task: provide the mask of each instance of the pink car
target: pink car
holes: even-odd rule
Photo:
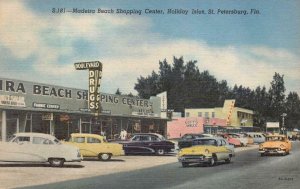
[[[236,147],[240,147],[241,145],[240,139],[239,141],[237,138],[234,138],[230,136],[227,134],[220,134],[221,137],[225,138],[228,142],[230,144],[235,146]]]

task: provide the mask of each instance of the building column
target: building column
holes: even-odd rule
[[[1,126],[2,130],[2,139],[1,137],[2,141],[6,141],[7,128],[6,115],[6,111],[4,110],[3,109],[1,113],[2,115],[2,119],[1,124],[2,122],[2,128]]]

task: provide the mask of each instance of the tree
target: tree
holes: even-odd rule
[[[271,86],[269,90],[269,98],[270,102],[269,114],[270,119],[274,120],[275,121],[281,121],[280,115],[281,116],[283,112],[284,114],[285,97],[285,93],[284,78],[283,80],[284,75],[281,76],[280,74],[275,72],[275,74],[271,83]]]
[[[118,88],[116,92],[114,93],[117,95],[121,95],[122,94],[119,88]]]
[[[300,129],[300,100],[298,94],[295,92],[290,92],[287,97],[286,100],[285,106],[285,110],[287,114],[285,125],[288,128],[293,129],[291,128],[296,128]]]

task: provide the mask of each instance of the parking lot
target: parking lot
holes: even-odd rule
[[[51,183],[56,182],[89,177],[97,176],[129,171],[146,168],[167,164],[177,162],[177,158],[175,154],[163,156],[123,156],[112,158],[110,161],[104,162],[93,158],[87,159],[79,163],[66,163],[63,168],[54,168],[50,167],[48,163],[43,164],[13,163],[0,163],[0,188],[2,189],[19,187],[24,186],[28,186]],[[237,152],[249,149],[257,148],[257,144],[249,147],[236,148],[236,152]]]

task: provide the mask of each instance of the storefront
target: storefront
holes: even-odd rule
[[[88,110],[87,106],[88,102],[88,94],[87,90],[77,89],[25,81],[10,79],[0,78],[0,140],[7,140],[13,133],[20,132],[40,132],[54,135],[60,139],[67,139],[71,133],[77,132],[103,134],[109,139],[117,138],[120,133],[121,129],[125,129],[129,134],[140,132],[154,132],[166,135],[167,119],[161,117],[161,99],[158,97],[152,97],[149,99],[141,99],[133,97],[101,93],[98,97],[101,103],[101,110],[100,114],[96,116]]]

